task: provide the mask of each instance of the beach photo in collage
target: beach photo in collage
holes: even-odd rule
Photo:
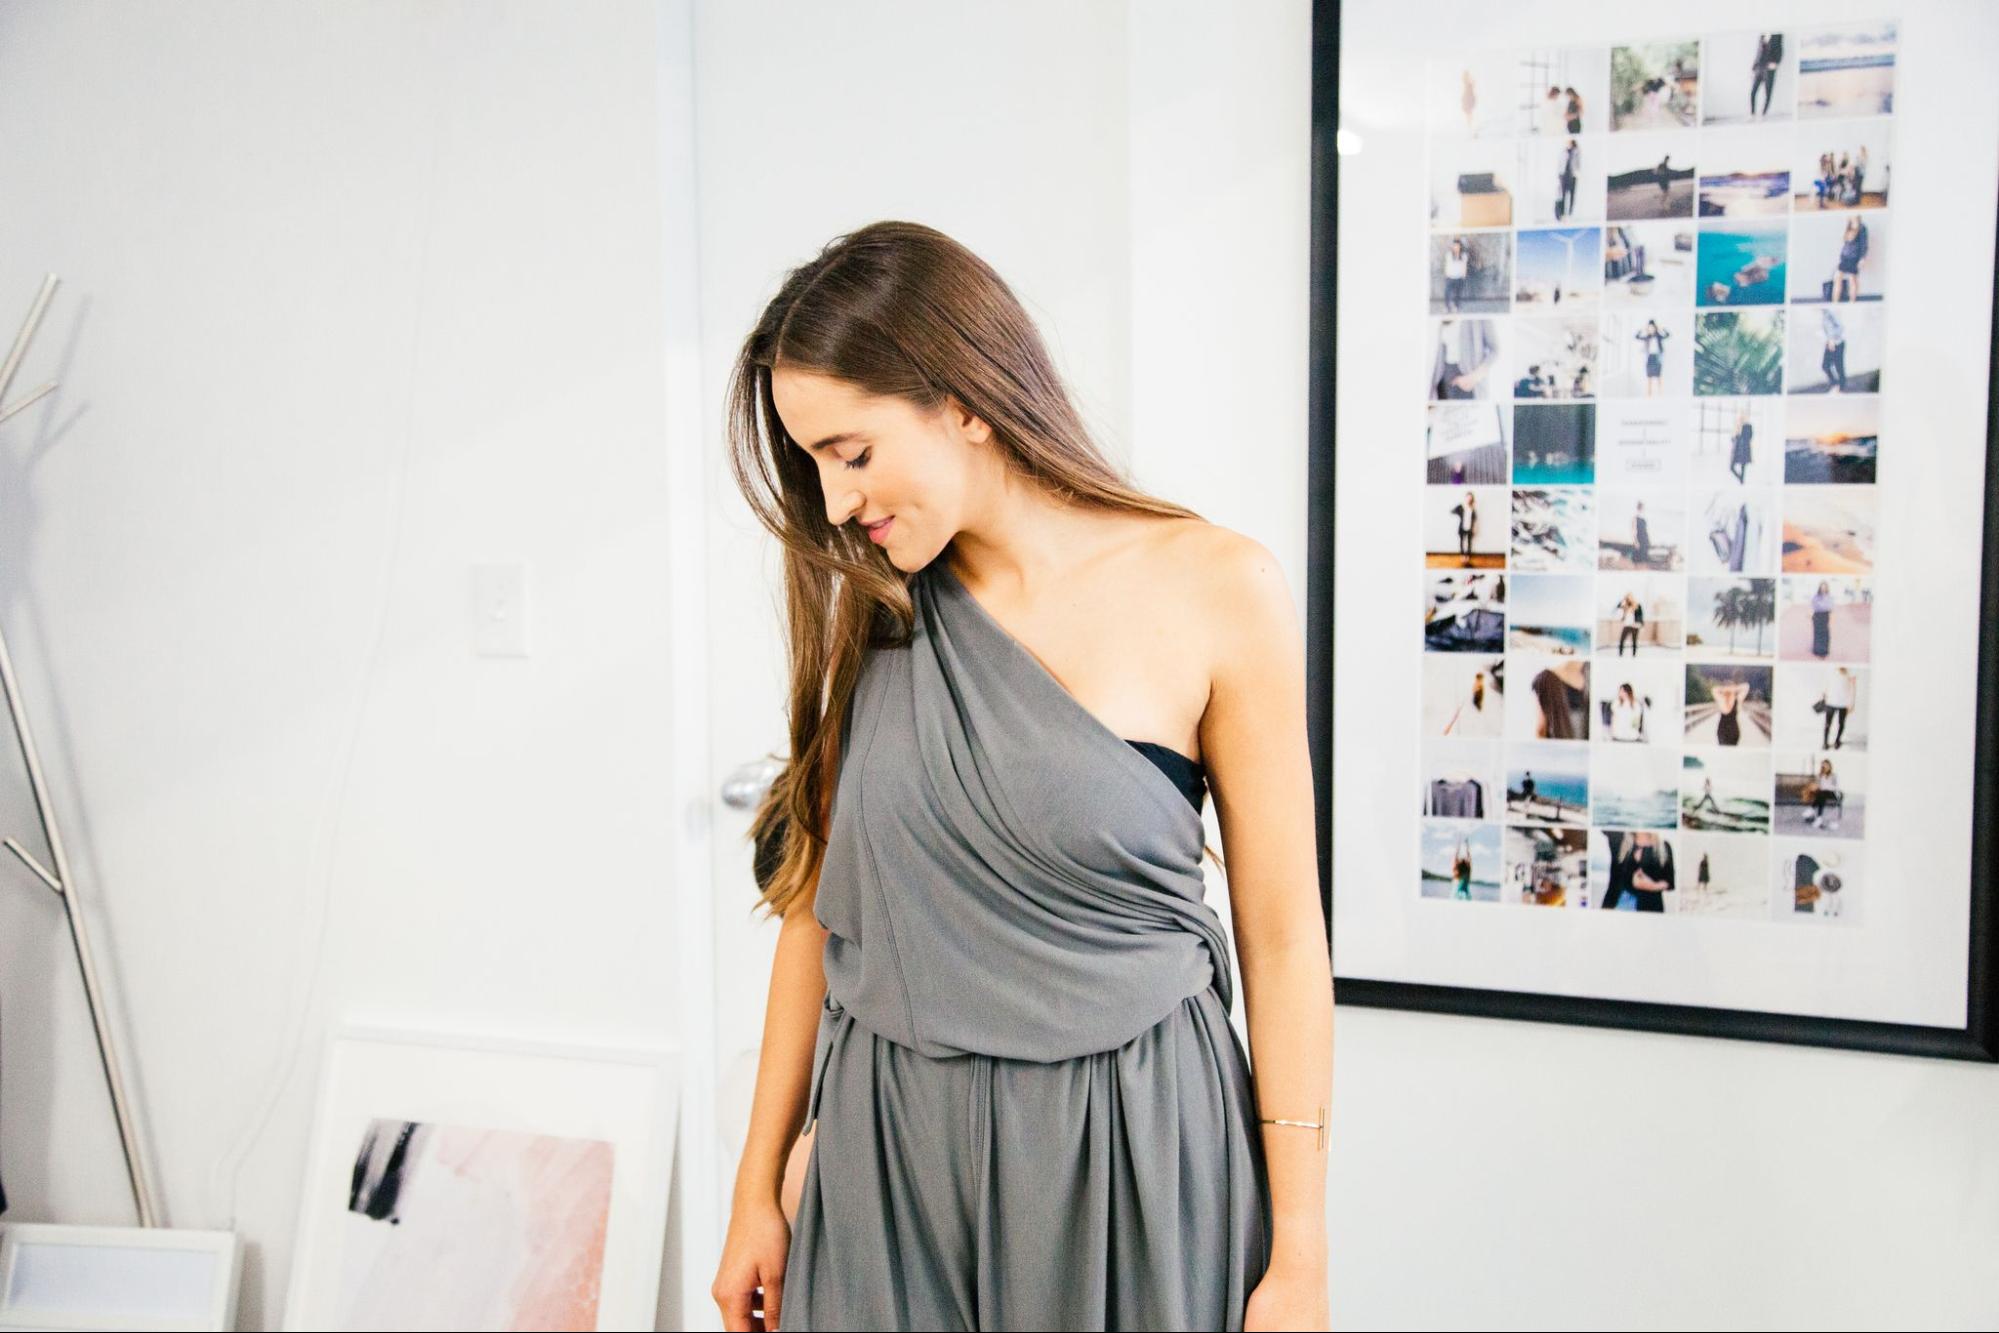
[[[1424,897],[1678,914],[1706,920],[1856,918],[1877,688],[1870,662],[1886,332],[1892,287],[1895,23],[1867,20],[1478,53],[1431,63],[1423,544],[1425,627],[1421,692]]]
[[[1678,847],[1688,869],[1676,897],[1679,912],[1716,917],[1767,919],[1771,915],[1772,849],[1769,837],[1741,834],[1682,832],[1678,835]]]

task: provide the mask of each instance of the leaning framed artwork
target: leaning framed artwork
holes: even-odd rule
[[[1994,393],[1995,235],[1999,235],[1999,90],[1981,68],[1999,43],[1999,9],[1951,0],[1904,4],[1707,3],[1651,12],[1544,2],[1485,7],[1319,3],[1315,14],[1314,318],[1310,629],[1325,887],[1338,998],[1355,1003],[1997,1060],[1995,826],[1999,824],[1999,432]]]

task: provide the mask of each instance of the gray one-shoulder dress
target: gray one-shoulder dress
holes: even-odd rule
[[[843,727],[843,755],[814,913],[826,930],[826,986],[806,1115],[817,1127],[791,1240],[779,1321],[781,1329],[1242,1329],[1246,1300],[1268,1265],[1272,1211],[1249,1062],[1228,1016],[1234,987],[1226,934],[1204,898],[1202,815],[1158,764],[1100,722],[971,596],[940,555],[909,581],[916,616],[909,644],[871,649]]]

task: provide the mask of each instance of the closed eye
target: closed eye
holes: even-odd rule
[[[854,458],[843,463],[844,467],[850,469],[859,469],[865,467],[872,453],[872,445]]]

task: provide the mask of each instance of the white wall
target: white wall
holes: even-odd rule
[[[320,1022],[350,1000],[501,1025],[661,1035],[675,990],[665,853],[675,847],[665,569],[675,550],[658,362],[670,355],[655,117],[662,100],[650,6],[187,4],[166,8],[21,0],[0,11],[0,178],[7,181],[0,310],[23,310],[45,268],[67,279],[22,386],[60,375],[64,393],[0,428],[0,602],[116,991],[173,1223],[239,1227],[255,1243],[242,1326],[272,1323],[281,1304]],[[989,257],[1040,317],[1093,422],[1146,484],[1272,546],[1303,597],[1309,5],[1099,4],[695,6],[703,433],[718,439],[720,374],[776,277],[844,226],[897,215],[941,225]],[[1879,1056],[1340,1008],[1330,1212],[1335,1313],[1342,1326],[1999,1323],[1999,1090],[1991,1071]],[[0,869],[0,1165],[20,1219],[128,1220],[111,1126],[58,921],[18,870]],[[767,545],[736,507],[716,460],[707,670],[720,685],[709,736],[719,772],[782,739]],[[516,557],[533,562],[537,651],[523,662],[470,657],[466,567]],[[763,1000],[762,936],[716,898],[723,1055]],[[717,878],[746,906],[748,853],[717,827]],[[5,829],[25,827],[19,790],[0,785]]]
[[[239,1229],[250,1242],[242,1326],[276,1324],[282,1302],[323,1023],[349,1008],[561,1035],[664,1038],[674,1034],[669,916],[668,459],[662,444],[662,267],[654,7],[649,4],[36,3],[0,7],[0,307],[9,339],[47,269],[64,279],[16,393],[58,377],[63,389],[0,428],[0,605],[103,956],[169,1223]],[[133,1217],[76,975],[53,899],[8,858],[0,872],[4,1173],[15,1220],[128,1223]],[[528,562],[534,655],[482,660],[471,653],[471,565]],[[11,758],[0,760],[0,830],[25,835],[33,825]]]

